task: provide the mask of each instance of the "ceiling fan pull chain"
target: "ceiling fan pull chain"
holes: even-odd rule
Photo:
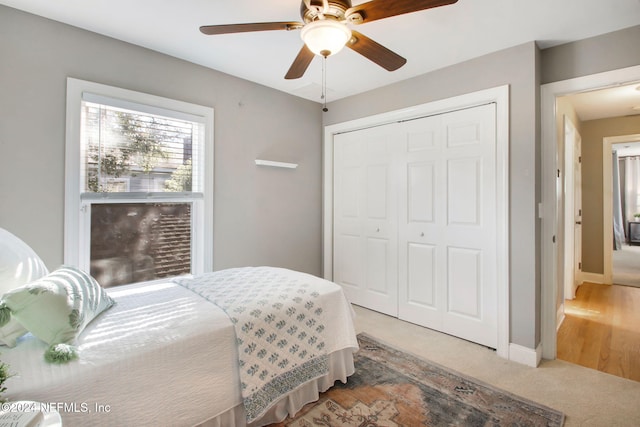
[[[323,56],[322,77],[322,93],[321,98],[323,101],[323,106],[322,111],[327,113],[328,109],[326,106],[327,99],[326,92],[326,66],[327,56]]]

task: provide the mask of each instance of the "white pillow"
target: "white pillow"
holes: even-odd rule
[[[69,354],[61,355],[57,344],[73,344],[88,323],[104,311],[112,306],[115,302],[90,275],[76,268],[69,266],[63,266],[44,277],[4,294],[0,303],[0,317],[4,318],[9,310],[12,318],[18,321],[35,336],[52,346],[45,355],[48,361],[59,363],[67,362]],[[76,351],[70,347],[65,347],[65,351]]]
[[[24,335],[28,331],[24,326],[15,319],[11,318],[8,323],[0,328],[0,344],[5,345],[9,347],[14,347],[17,343],[17,339]]]
[[[38,279],[49,273],[44,263],[35,252],[32,248],[16,236],[4,229],[0,228],[0,294],[3,294],[12,289]]]
[[[16,236],[4,229],[0,228],[0,296],[13,289],[38,279],[48,274],[48,271],[44,263],[31,247]],[[19,323],[15,319],[11,319],[8,324],[0,328],[0,343],[11,347],[15,346],[17,338],[18,338],[28,331]]]

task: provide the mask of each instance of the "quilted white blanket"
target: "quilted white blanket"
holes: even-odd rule
[[[322,304],[322,294],[327,291],[327,282],[320,282],[313,276],[292,272],[288,270],[268,267],[254,267],[223,270],[190,278],[174,279],[175,282],[195,292],[224,310],[234,325],[239,357],[239,371],[245,410],[248,423],[259,418],[274,402],[303,384],[326,374],[328,370],[326,346],[324,334],[326,330],[325,311]]]

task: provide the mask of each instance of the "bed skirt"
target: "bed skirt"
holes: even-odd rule
[[[318,400],[320,393],[330,389],[338,379],[345,384],[348,376],[352,375],[355,371],[353,360],[354,348],[346,348],[329,354],[329,373],[324,376],[306,383],[282,398],[259,419],[247,425],[244,409],[242,405],[238,405],[225,412],[198,425],[200,427],[254,427],[263,426],[282,421],[289,416],[293,416],[308,403]]]

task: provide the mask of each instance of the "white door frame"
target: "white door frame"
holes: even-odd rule
[[[510,304],[509,295],[509,187],[509,85],[497,87],[403,109],[327,126],[324,130],[323,171],[323,276],[330,281],[333,277],[333,135],[344,132],[437,114],[490,103],[496,103],[496,143],[497,229],[496,238],[497,256],[496,262],[498,299],[497,304],[498,339],[497,354],[501,357],[509,359],[510,316],[509,309]]]
[[[557,261],[558,251],[564,251],[564,247],[558,247],[555,242],[558,235],[563,232],[564,226],[557,221],[558,208],[557,204],[556,183],[558,167],[558,145],[556,129],[556,98],[570,94],[636,82],[640,81],[640,66],[635,66],[622,69],[541,85],[542,174],[541,178],[542,202],[540,212],[542,220],[541,241],[541,297],[542,301],[541,330],[542,358],[555,360],[557,351],[556,343],[558,322],[557,315],[557,292],[562,283],[558,283],[557,272],[558,268]]]
[[[613,137],[605,137],[603,140],[603,229],[604,253],[604,260],[603,283],[608,284],[613,284],[613,269],[612,262],[613,254],[612,245],[606,242],[613,242],[613,218],[612,205],[613,201],[612,188],[613,183],[612,180],[612,149],[614,144],[640,142],[640,134],[632,134]]]

